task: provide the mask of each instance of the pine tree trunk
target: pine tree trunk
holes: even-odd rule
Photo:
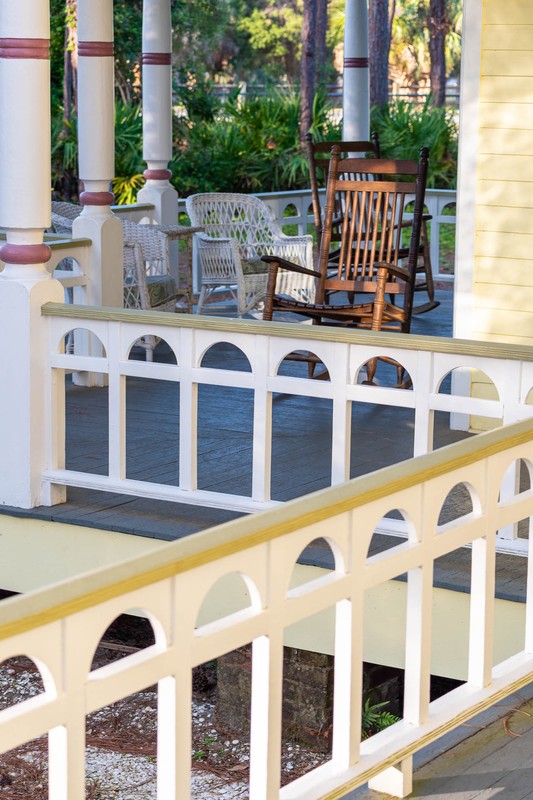
[[[370,84],[370,106],[382,106],[388,104],[388,66],[391,35],[391,28],[395,7],[395,0],[372,0],[369,4],[369,15],[368,19],[369,31],[369,62]]]
[[[65,26],[64,41],[65,47],[64,58],[63,93],[63,136],[68,137],[68,127],[72,122],[73,114],[77,106],[77,70],[78,66],[77,57],[77,0],[65,0]],[[62,183],[64,200],[78,199],[78,179],[69,172],[64,170]]]
[[[316,22],[317,0],[304,0],[304,5],[302,31],[302,50],[300,76],[301,103],[300,108],[300,138],[302,142],[312,123],[313,104],[315,85],[315,36]]]
[[[428,21],[429,37],[430,69],[430,78],[432,102],[434,106],[441,106],[445,105],[446,88],[445,38],[448,32],[449,23],[446,11],[446,0],[430,0]]]
[[[317,4],[316,15],[315,51],[316,63],[316,84],[319,86],[325,86],[327,82],[327,53],[326,38],[328,19],[328,0],[316,0]]]

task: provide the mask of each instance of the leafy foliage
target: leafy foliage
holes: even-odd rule
[[[427,18],[429,11],[429,0],[401,0],[396,6],[396,12],[393,19],[391,48],[389,60],[393,67],[411,80],[418,81],[423,73],[427,74],[430,68],[429,59]],[[456,76],[459,74],[461,47],[462,0],[447,0],[448,32],[446,39],[446,52],[447,74]]]
[[[145,180],[143,174],[146,165],[142,158],[142,121],[141,106],[137,104],[127,104],[118,101],[115,105],[115,177],[112,184],[116,204],[126,204],[135,202],[138,190],[144,185]]]
[[[362,715],[361,726],[363,738],[368,738],[376,733],[393,724],[399,721],[399,718],[384,708],[389,705],[388,701],[376,703],[372,703],[369,697],[367,697],[362,708]]]
[[[64,117],[62,106],[58,106],[52,119],[51,136],[51,152],[52,188],[57,197],[61,198],[65,196],[65,188],[68,183],[69,197],[73,186],[77,183],[78,156],[77,126],[75,117],[68,122]]]
[[[272,191],[306,187],[308,178],[306,157],[301,148],[299,137],[299,95],[292,90],[271,89],[264,95],[243,102],[236,91],[223,106],[204,102],[200,116],[197,103],[190,93],[185,102],[190,114],[177,122],[175,148],[176,155],[171,165],[177,190],[184,196],[201,191]],[[321,138],[329,138],[336,129],[328,120],[325,94],[318,93],[315,98],[313,133]],[[197,88],[205,95],[205,89],[201,82]],[[205,113],[207,107],[211,113]]]
[[[268,2],[261,7],[254,7],[249,15],[242,17],[237,23],[238,30],[248,36],[250,49],[255,53],[256,58],[264,61],[262,71],[264,75],[281,78],[288,76],[294,78],[297,73],[297,62],[301,49],[301,39],[303,0],[296,0],[281,3],[275,1]]]
[[[371,115],[371,128],[378,131],[382,152],[386,157],[411,160],[417,159],[420,148],[424,146],[429,148],[430,155],[428,187],[435,188],[454,188],[456,183],[458,134],[457,121],[451,109],[433,107],[427,102],[422,107],[403,101],[397,101],[385,107],[373,109]]]

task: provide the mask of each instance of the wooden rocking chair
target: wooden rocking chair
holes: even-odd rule
[[[270,264],[263,320],[271,320],[276,311],[290,312],[310,318],[315,324],[365,329],[375,331],[387,330],[408,333],[410,329],[421,232],[428,163],[428,149],[422,148],[418,162],[411,162],[371,159],[340,159],[340,147],[334,145],[330,159],[324,220],[318,270],[309,270],[275,256],[263,256],[263,260]],[[296,301],[275,293],[279,268],[316,276],[316,303]],[[407,229],[405,225],[405,207],[414,195],[414,208]],[[330,258],[332,244],[338,246],[339,256],[334,275]],[[373,382],[377,364],[375,360],[367,365],[368,382]],[[301,359],[311,364],[310,375],[317,360],[312,354],[302,354]],[[346,175],[359,175],[367,172],[373,179],[348,179]],[[339,200],[342,204],[343,214],[339,222],[336,217]],[[398,366],[398,386],[403,386],[403,370]],[[408,246],[401,240],[408,233]]]
[[[320,199],[319,188],[326,185],[329,164],[332,146],[340,147],[341,158],[349,158],[351,154],[365,153],[367,157],[381,159],[382,155],[378,133],[374,130],[371,135],[371,141],[357,141],[313,142],[312,135],[307,133],[306,142],[315,229],[319,250],[322,232],[322,220],[323,214]],[[431,219],[431,215],[425,214],[422,219],[422,225],[420,241],[420,250],[417,269],[417,279],[413,292],[427,292],[428,301],[413,307],[412,314],[421,314],[436,308],[440,303],[435,300],[435,292],[432,268],[427,224]],[[339,199],[337,201],[334,221],[338,224],[342,216],[342,210]],[[375,176],[365,170],[358,174],[349,177],[365,179],[369,176],[372,180]],[[337,252],[331,252],[330,257],[333,264],[336,260]]]

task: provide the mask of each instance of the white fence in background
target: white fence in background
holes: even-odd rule
[[[270,494],[272,463],[272,399],[274,393],[331,400],[331,485],[338,485],[350,477],[351,404],[366,403],[414,410],[413,456],[423,455],[433,450],[434,412],[485,416],[507,424],[533,415],[528,396],[533,388],[533,356],[531,348],[439,338],[317,328],[312,326],[130,311],[115,311],[50,304],[42,308],[48,319],[49,341],[49,452],[44,480],[50,484],[80,487],[247,512],[259,511],[276,505]],[[198,488],[198,387],[202,385],[248,389],[253,393],[253,452],[250,496],[210,491]],[[126,478],[127,429],[125,383],[127,377],[172,381],[179,387],[180,413],[179,436],[179,482],[176,486]],[[67,371],[103,373],[109,382],[109,471],[107,476],[65,469],[65,395],[64,376]],[[385,356],[402,364],[412,378],[413,390],[363,385],[366,361]],[[494,386],[496,400],[443,393],[443,381],[456,370],[482,372]],[[291,352],[311,349],[327,367],[331,380],[316,380],[279,373],[280,362]],[[146,334],[166,340],[175,356],[176,364],[128,360],[133,343]],[[242,352],[249,363],[249,372],[203,366],[203,359],[208,350],[220,342],[232,344]],[[87,331],[98,338],[105,356],[99,357],[64,352],[64,342],[73,329]],[[523,553],[528,542],[507,531],[500,547]],[[508,493],[514,496],[515,478],[508,477]]]
[[[428,189],[426,193],[426,208],[431,217],[429,225],[431,258],[434,279],[444,283],[453,281],[453,274],[442,271],[441,248],[441,225],[456,225],[456,216],[450,212],[454,209],[456,198],[456,191]],[[313,219],[310,190],[306,189],[275,193],[261,193],[256,195],[271,207],[277,220],[286,228],[296,228],[299,235],[307,233],[313,229]],[[47,269],[54,269],[61,260],[70,257],[76,261],[66,269],[57,270],[55,275],[66,288],[86,286],[85,274],[88,253],[91,243],[89,239],[70,240],[61,235],[47,235],[47,243],[52,247],[53,255]],[[128,206],[114,206],[113,211],[120,216],[136,222],[153,222],[153,207],[149,204],[135,204]],[[200,286],[200,269],[195,246],[193,252],[193,289],[198,294]],[[83,304],[83,289],[74,292],[74,302]],[[178,215],[185,215],[185,200],[181,198],[178,202]],[[322,194],[325,198],[325,190],[321,190]],[[443,265],[447,270],[451,265]]]
[[[161,800],[190,799],[192,668],[252,642],[252,681],[249,800],[333,800],[370,779],[373,788],[403,797],[411,790],[412,753],[531,681],[533,674],[533,578],[529,568],[522,648],[507,660],[493,664],[493,647],[496,529],[533,515],[533,490],[504,501],[501,489],[508,466],[520,459],[531,473],[533,461],[533,420],[527,420],[266,512],[221,526],[128,562],[79,577],[51,588],[2,602],[0,662],[17,655],[30,655],[42,673],[45,690],[38,696],[0,712],[0,752],[48,734],[50,799],[85,800],[85,715],[157,683],[158,692],[157,798]],[[331,757],[328,762],[280,789],[280,753],[282,748],[283,640],[285,628],[330,607],[336,610],[334,705]],[[402,721],[361,742],[361,712],[364,615],[373,587],[407,573],[405,657],[405,694]],[[469,544],[472,560],[467,683],[431,703],[429,697],[432,626],[432,579],[435,560]],[[141,608],[154,627],[155,645],[91,672],[92,656],[106,628],[119,614]],[[199,613],[211,588],[226,576],[237,574],[245,584],[250,604],[229,615],[200,626]],[[303,548],[320,536],[327,540],[335,558],[335,570],[295,588],[291,583],[292,571]],[[378,521],[391,509],[400,509],[409,522],[409,542],[368,558],[369,545]],[[111,381],[119,376],[120,334],[128,342],[143,323],[93,323],[107,345]],[[450,489],[459,483],[467,486],[473,504],[472,512],[444,526],[438,526],[439,511]],[[182,369],[183,386],[199,374],[191,362]],[[181,330],[192,352],[197,331]],[[58,336],[64,319],[51,319],[53,335]],[[199,348],[210,343],[207,330]],[[65,367],[64,360],[54,357],[56,367]],[[458,362],[456,353],[447,364]]]

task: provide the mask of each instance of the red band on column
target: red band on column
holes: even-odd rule
[[[0,58],[9,59],[32,59],[47,60],[50,56],[50,41],[46,39],[16,38],[0,38]]]
[[[28,244],[5,244],[0,250],[0,259],[9,264],[31,265],[45,263],[50,260],[52,252],[49,246],[45,244],[36,244],[32,245]]]
[[[172,53],[143,53],[141,61],[142,65],[171,65]]]
[[[110,41],[80,41],[78,44],[78,55],[82,57],[113,57],[114,53],[114,44]]]
[[[344,58],[344,68],[369,68],[369,61],[368,57],[363,57],[359,58]]]
[[[108,206],[113,204],[115,199],[113,193],[109,192],[82,192],[79,197],[81,205],[94,206]]]
[[[172,172],[167,169],[155,170],[157,169],[146,169],[143,174],[147,180],[169,180],[172,176]]]

